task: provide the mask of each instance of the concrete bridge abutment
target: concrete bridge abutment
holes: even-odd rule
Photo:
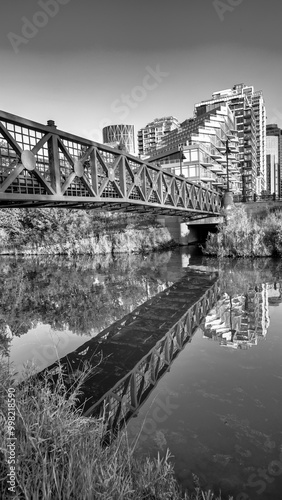
[[[184,246],[203,242],[206,240],[208,232],[216,232],[217,225],[222,221],[222,217],[211,217],[207,219],[202,219],[190,221],[183,222],[183,218],[179,216],[160,216],[156,219],[162,226],[168,229],[172,239],[178,244]]]

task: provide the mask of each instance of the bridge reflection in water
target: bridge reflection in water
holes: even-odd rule
[[[107,430],[114,435],[138,409],[148,396],[162,375],[167,371],[178,354],[190,340],[220,296],[219,282],[217,274],[206,273],[188,270],[186,275],[180,280],[104,330],[97,336],[46,369],[41,374],[49,372],[55,382],[59,376],[58,362],[64,374],[64,381],[67,387],[72,383],[74,375],[83,369],[87,361],[95,370],[88,379],[83,388],[83,411],[86,416],[104,414]]]

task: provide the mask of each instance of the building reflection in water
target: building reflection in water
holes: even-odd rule
[[[281,283],[273,284],[261,284],[249,289],[249,291],[245,294],[231,296],[225,293],[206,317],[203,330],[203,337],[218,341],[220,345],[237,349],[247,349],[258,344],[259,339],[265,338],[269,325],[269,305],[277,305],[282,302],[282,298],[281,294],[282,288]]]

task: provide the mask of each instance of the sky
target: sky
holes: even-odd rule
[[[218,90],[230,88],[237,83],[244,83],[262,91],[265,99],[268,123],[276,123],[282,128],[282,39],[281,32],[282,0],[176,0],[169,2],[154,0],[2,0],[0,8],[0,40],[1,86],[0,109],[44,124],[53,119],[59,129],[102,143],[102,129],[105,125],[122,123],[134,125],[136,132],[157,117],[174,116],[180,121],[193,116],[194,104],[211,97],[212,93]]]

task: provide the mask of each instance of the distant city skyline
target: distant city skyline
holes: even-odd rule
[[[102,130],[105,125],[124,123],[134,125],[135,133],[155,118],[171,115],[181,121],[193,116],[194,104],[209,98],[212,93],[223,88],[230,88],[237,83],[244,83],[263,91],[266,105],[267,123],[275,123],[282,128],[282,109],[281,86],[282,77],[280,23],[282,7],[278,0],[239,0],[235,1],[197,0],[180,0],[167,4],[160,1],[136,3],[128,0],[96,2],[89,0],[52,0],[25,1],[9,0],[1,4],[0,26],[1,30],[0,58],[1,64],[1,109],[43,123],[53,118],[58,128],[102,143]]]

